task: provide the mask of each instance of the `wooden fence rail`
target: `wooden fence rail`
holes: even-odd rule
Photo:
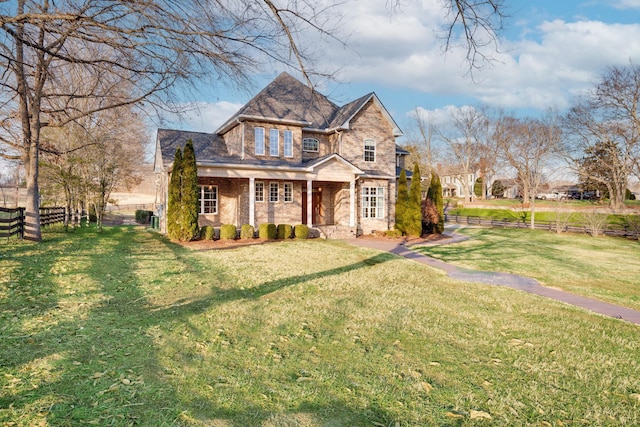
[[[8,208],[0,207],[0,238],[4,237],[9,238],[12,236],[17,235],[22,239],[24,235],[25,221],[25,208]],[[40,220],[41,226],[45,226],[65,221],[65,207],[51,207],[49,208],[40,208]]]
[[[509,218],[496,219],[487,217],[454,215],[445,214],[445,222],[460,224],[512,228],[530,228],[530,222],[519,219]],[[536,220],[534,224],[534,229],[553,231],[557,231],[559,226],[563,232],[581,233],[590,234],[589,228],[583,224],[575,223],[569,223],[562,221],[554,221]],[[626,226],[609,224],[601,230],[601,233],[610,236],[640,238],[638,231]]]

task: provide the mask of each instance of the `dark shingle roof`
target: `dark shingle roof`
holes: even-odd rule
[[[245,105],[220,128],[219,132],[241,116],[253,116],[267,119],[280,120],[287,120],[307,123],[306,127],[320,129],[328,127],[338,107],[321,94],[307,86],[287,73],[283,72]]]
[[[166,165],[173,161],[177,146],[183,151],[185,143],[190,139],[192,140],[197,161],[213,159],[220,159],[230,157],[224,140],[216,134],[165,129],[158,129],[157,138],[161,150],[163,162]]]

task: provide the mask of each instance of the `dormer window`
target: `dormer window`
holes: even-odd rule
[[[364,142],[364,161],[367,162],[375,162],[375,158],[376,144],[374,140],[370,139],[365,139]]]
[[[303,141],[303,151],[312,152],[318,152],[319,150],[319,142],[317,139],[313,138],[304,138]]]

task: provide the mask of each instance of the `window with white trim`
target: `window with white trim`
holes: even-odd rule
[[[199,212],[201,214],[218,214],[218,186],[207,185],[209,186],[199,186],[198,198]]]
[[[375,162],[375,158],[376,144],[374,140],[372,139],[365,139],[364,142],[364,161],[369,162]]]
[[[263,202],[264,200],[264,182],[257,182],[259,181],[255,182],[255,201],[258,202]]]
[[[293,132],[289,130],[285,130],[284,133],[284,156],[287,157],[293,157]]]
[[[270,182],[269,185],[269,201],[272,202],[278,202],[279,200],[279,183],[277,182]]]
[[[293,202],[293,183],[289,182],[285,182],[283,188],[283,194],[284,202],[288,203]]]
[[[384,211],[384,187],[362,187],[362,218],[375,218],[380,219],[385,218]]]
[[[256,127],[255,130],[254,140],[255,146],[255,155],[264,155],[265,153],[265,132],[264,128],[260,127]]]
[[[279,131],[276,129],[270,129],[269,138],[270,157],[271,156],[278,156],[279,154]]]
[[[319,143],[318,139],[312,138],[304,138],[303,141],[303,151],[312,152],[318,152],[319,150]]]

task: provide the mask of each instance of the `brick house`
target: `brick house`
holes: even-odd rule
[[[375,230],[393,229],[396,194],[396,179],[408,153],[396,145],[396,137],[403,134],[375,94],[371,93],[341,107],[286,73],[282,73],[212,134],[164,129],[158,129],[154,165],[157,180],[156,199],[161,230],[166,231],[167,190],[175,151],[191,139],[195,148],[200,194],[199,226],[233,224],[239,227],[243,224],[258,225],[262,223],[287,224],[306,224],[328,237],[342,237],[370,233]]]

